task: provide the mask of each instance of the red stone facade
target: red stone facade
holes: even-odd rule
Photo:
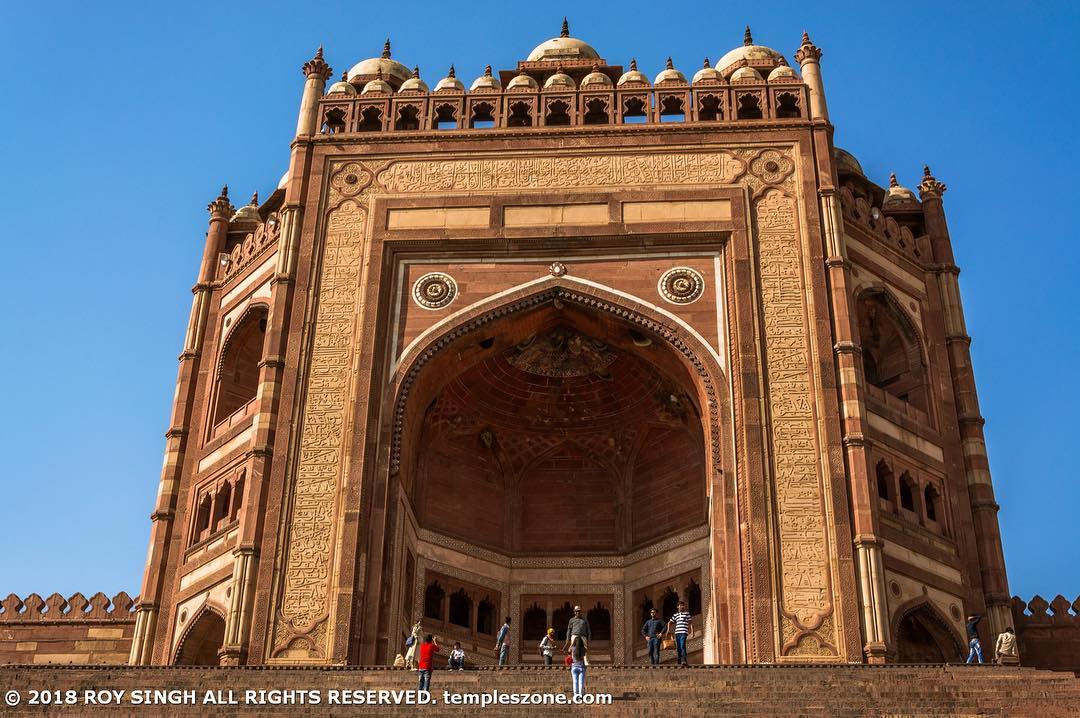
[[[11,594],[0,603],[0,664],[49,664],[53,663],[98,664],[124,664],[128,660],[135,623],[134,601],[122,591],[111,599],[100,593],[87,598],[77,593],[67,599],[56,593],[44,599],[34,593],[23,601]]]
[[[638,630],[650,606],[668,616],[681,598],[694,614],[691,661],[713,663],[953,661],[964,648],[963,615],[983,612],[984,644],[1012,620],[996,513],[942,196],[946,188],[926,169],[917,192],[868,180],[854,157],[834,147],[816,46],[804,35],[792,69],[778,51],[746,42],[689,79],[669,64],[652,82],[635,66],[611,65],[565,29],[509,71],[483,73],[467,91],[452,71],[432,89],[390,53],[358,63],[335,85],[321,50],[303,68],[306,79],[288,170],[273,195],[236,210],[225,190],[210,205],[210,224],[183,353],[131,656],[133,664],[389,664],[416,620],[487,664],[503,617],[513,619],[512,661],[539,661],[533,646],[547,625],[563,629],[572,604],[582,604],[594,627],[596,663],[646,661]]]

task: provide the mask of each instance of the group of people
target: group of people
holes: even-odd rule
[[[1013,629],[1010,625],[997,637],[995,647],[995,662],[1001,665],[1019,665],[1019,652],[1016,637]],[[967,616],[966,629],[968,640],[968,654],[965,663],[970,664],[977,660],[979,664],[984,664],[984,657],[977,629],[978,625],[983,617],[980,613]]]

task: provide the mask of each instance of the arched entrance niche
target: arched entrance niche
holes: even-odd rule
[[[226,627],[224,618],[215,610],[206,605],[199,613],[188,627],[178,645],[174,665],[209,666],[219,665],[218,651],[223,645]]]
[[[732,661],[732,632],[741,621],[740,572],[733,497],[724,497],[728,403],[724,379],[712,352],[680,320],[594,286],[560,277],[462,313],[405,356],[398,372],[390,471],[398,494],[393,560],[397,585],[413,585],[413,596],[396,591],[388,622],[391,646],[410,621],[423,616],[425,629],[472,649],[482,663],[494,642],[460,606],[496,605],[499,618],[510,615],[520,661],[541,661],[530,642],[543,623],[562,633],[571,604],[581,605],[594,627],[593,660],[625,662],[644,660],[644,647],[638,650],[639,606],[674,591],[697,608],[697,660]],[[415,574],[408,582],[399,570],[415,556]],[[425,593],[437,583],[441,593],[438,607]]]
[[[921,601],[897,612],[899,617],[894,628],[897,663],[956,663],[965,656],[966,652],[955,633],[942,616],[927,601]]]

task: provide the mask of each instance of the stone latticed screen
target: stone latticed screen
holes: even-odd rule
[[[236,209],[225,188],[214,201],[180,368],[142,593],[91,609],[73,599],[8,598],[0,607],[0,657],[9,662],[120,662],[142,665],[391,665],[415,626],[461,644],[476,665],[494,664],[495,633],[510,617],[512,663],[541,664],[536,643],[551,626],[562,639],[576,605],[594,629],[590,657],[597,665],[649,662],[639,629],[652,608],[666,621],[682,601],[693,616],[688,659],[698,663],[955,662],[966,645],[964,616],[983,613],[984,646],[1010,623],[1021,631],[1021,645],[1046,666],[1076,667],[1048,644],[1074,641],[1076,611],[1063,599],[1025,603],[1009,596],[952,248],[942,206],[943,186],[926,167],[916,190],[869,180],[855,158],[834,146],[817,49],[805,34],[790,67],[782,54],[750,39],[689,78],[670,64],[652,81],[636,66],[613,65],[565,29],[511,69],[485,72],[467,88],[452,72],[430,87],[390,53],[360,61],[336,84],[321,50],[303,67],[305,85],[287,172],[272,194]],[[46,631],[69,644],[46,651],[33,641]]]

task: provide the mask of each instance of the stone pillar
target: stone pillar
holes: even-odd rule
[[[151,663],[154,637],[157,628],[158,602],[163,586],[172,535],[176,501],[183,467],[186,442],[191,422],[191,411],[202,352],[201,348],[210,307],[210,297],[217,268],[218,255],[224,250],[229,221],[235,209],[229,201],[227,187],[223,187],[220,196],[208,205],[210,220],[198,280],[193,290],[193,305],[181,355],[170,427],[166,433],[166,450],[155,509],[151,516],[152,521],[150,547],[136,618],[136,624],[129,661],[133,665],[145,665]]]
[[[251,623],[251,611],[254,598],[256,573],[255,568],[255,550],[249,547],[239,547],[234,550],[234,562],[231,586],[230,603],[226,620],[226,629],[222,648],[219,652],[221,665],[241,665],[246,661],[247,646]]]
[[[322,45],[312,59],[303,65],[302,70],[307,78],[304,87],[296,132],[296,136],[308,136],[316,134],[318,130],[318,101],[323,95],[326,83],[332,72],[332,68],[324,61]]]
[[[933,253],[945,325],[946,340],[967,484],[971,507],[982,585],[990,631],[995,636],[1011,623],[1008,587],[997,515],[999,507],[994,497],[983,431],[984,420],[980,413],[970,354],[970,338],[967,334],[958,286],[959,269],[955,263],[942,200],[946,187],[931,174],[929,167],[924,167],[924,176],[919,188],[925,222]]]
[[[800,64],[803,81],[809,89],[810,99],[810,118],[828,121],[828,111],[820,68],[821,50],[811,43],[808,33],[803,32],[801,48],[795,53],[794,57]]]

